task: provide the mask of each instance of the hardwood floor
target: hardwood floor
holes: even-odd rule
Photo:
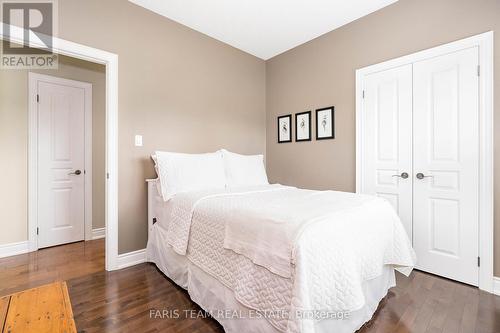
[[[80,242],[54,247],[44,249],[26,254],[4,258],[0,258],[0,296],[5,295],[61,280],[69,280],[78,277],[90,275],[104,270],[104,240],[95,240],[97,241]]]
[[[143,264],[115,272],[104,272],[104,242],[100,240],[72,244],[41,250],[30,254],[0,259],[0,296],[60,280],[67,280],[76,325],[79,332],[179,332],[223,332],[221,326],[214,320],[207,318],[186,319],[181,315],[177,319],[174,310],[200,310],[198,306],[192,302],[186,292],[161,274],[153,264]],[[500,297],[483,292],[473,287],[421,272],[416,271],[408,278],[398,274],[397,279],[398,286],[392,289],[381,304],[373,319],[362,328],[358,333],[425,332],[500,333]],[[164,311],[169,318],[160,319],[150,318],[150,310]]]

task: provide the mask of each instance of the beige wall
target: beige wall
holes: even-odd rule
[[[265,65],[263,61],[135,5],[125,0],[59,0],[59,34],[61,38],[113,52],[119,55],[119,252],[123,253],[144,248],[147,240],[147,200],[145,179],[156,176],[149,155],[157,149],[186,152],[197,152],[212,151],[222,147],[244,153],[265,153]],[[134,147],[134,134],[143,134],[144,147]]]
[[[495,77],[500,78],[500,0],[401,0],[394,4],[267,61],[267,167],[271,181],[311,188],[355,191],[355,70],[376,63],[491,30],[495,30]],[[276,117],[282,114],[295,113],[331,105],[336,107],[336,140],[331,140],[280,144],[276,144]],[[495,136],[495,206],[500,208],[500,136]],[[495,274],[500,277],[500,209],[495,209]],[[495,106],[495,132],[500,131],[500,109]],[[500,80],[496,80],[494,91],[496,101],[500,100]]]
[[[0,245],[27,240],[27,113],[27,73],[19,71],[6,71],[0,70],[0,200],[1,204],[0,213]]]
[[[0,230],[9,230],[0,234],[0,245],[27,240],[27,164],[28,144],[27,140],[28,130],[28,70],[0,70],[0,156],[2,156],[0,166],[0,201],[2,205],[0,212]],[[93,133],[92,143],[93,165],[93,228],[104,227],[104,195],[105,153],[104,149],[105,119],[105,70],[104,66],[65,57],[60,57],[58,70],[34,70],[33,72],[92,83],[93,93]]]

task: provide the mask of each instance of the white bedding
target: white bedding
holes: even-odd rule
[[[186,256],[177,254],[166,242],[161,225],[158,223],[152,226],[147,248],[147,260],[154,263],[161,271],[178,285],[187,290],[191,299],[203,309],[211,313],[223,313],[227,312],[240,314],[237,319],[230,316],[214,316],[227,333],[280,333],[278,329],[272,326],[268,320],[251,316],[250,309],[239,302],[234,296],[234,292],[212,276],[190,261]],[[348,318],[340,319],[326,319],[315,323],[311,332],[318,333],[350,333],[354,332],[372,317],[379,304],[380,300],[384,298],[390,288],[395,286],[395,278],[394,269],[386,266],[382,275],[363,284],[363,289],[366,301],[365,307],[350,313]],[[160,209],[164,210],[165,206]]]
[[[167,201],[178,193],[202,190],[208,188],[213,188],[224,189],[226,186],[226,180],[223,156],[221,151],[212,153],[192,154],[157,151],[151,156],[155,163],[155,169],[159,176],[159,187],[164,201]]]
[[[236,299],[249,308],[264,311],[276,311],[293,315],[289,317],[278,316],[266,319],[281,332],[313,332],[316,320],[300,320],[292,314],[314,311],[320,312],[355,311],[362,308],[366,301],[362,285],[367,281],[381,276],[385,266],[394,266],[408,274],[415,263],[415,256],[401,223],[387,202],[382,199],[348,193],[310,191],[276,185],[225,190],[194,192],[178,194],[169,201],[171,216],[165,229],[167,243],[179,254],[186,255],[189,260],[232,290]],[[236,251],[224,249],[223,245]]]
[[[235,153],[222,149],[221,151],[223,156],[225,168],[226,179],[227,187],[231,188],[239,186],[266,185],[269,184],[265,168],[263,155],[243,155]]]

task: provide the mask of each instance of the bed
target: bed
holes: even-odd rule
[[[218,157],[200,171],[200,159],[196,160],[196,166],[189,170],[193,160],[179,162],[176,156],[164,159],[169,166],[177,164],[178,169],[161,166],[158,152],[154,158],[159,178],[148,182],[148,231],[147,260],[157,265],[160,270],[177,284],[187,290],[192,300],[219,322],[227,332],[354,332],[370,319],[389,289],[395,285],[395,269],[408,276],[415,263],[415,255],[401,222],[388,202],[381,198],[337,191],[315,191],[267,183],[267,175],[263,181],[260,158],[251,160],[232,156],[237,162],[232,165],[237,170],[253,164],[258,166],[258,174],[250,175],[246,170],[237,182],[227,181],[235,176],[227,172],[232,167],[226,163],[222,165],[224,176],[220,174]],[[166,193],[167,183],[171,188],[181,188],[176,179],[165,182],[168,177],[187,177],[189,184],[182,184],[186,190]],[[208,176],[211,184],[197,188],[199,182]],[[224,186],[216,186],[216,178],[224,179]],[[200,172],[210,173],[198,179]]]

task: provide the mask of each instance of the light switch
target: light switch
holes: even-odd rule
[[[142,135],[135,135],[135,146],[138,147],[142,147],[143,145],[143,139]]]

